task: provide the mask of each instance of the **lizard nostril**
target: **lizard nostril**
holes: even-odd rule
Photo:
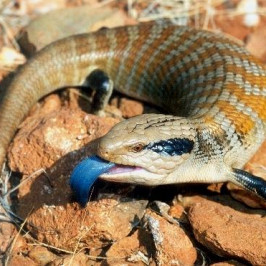
[[[102,153],[104,158],[107,158],[109,156],[109,152],[107,151],[103,151],[103,153]]]
[[[97,149],[97,155],[102,158],[104,159],[108,159],[110,152],[103,147],[102,147],[101,143],[99,143]]]

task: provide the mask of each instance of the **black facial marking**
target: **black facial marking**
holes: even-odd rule
[[[185,153],[190,153],[193,148],[194,144],[194,142],[193,141],[186,138],[173,138],[171,139],[158,141],[158,142],[151,143],[145,147],[145,148],[166,156],[172,156],[181,155]]]

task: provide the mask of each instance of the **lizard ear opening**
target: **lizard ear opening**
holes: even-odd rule
[[[253,175],[243,170],[237,169],[234,168],[233,170],[234,180],[231,180],[235,183],[239,185],[254,193],[265,200],[266,200],[266,181],[259,177]]]

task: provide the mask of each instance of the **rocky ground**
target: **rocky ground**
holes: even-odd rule
[[[266,265],[266,202],[231,184],[193,185],[164,186],[155,188],[108,183],[100,180],[95,184],[86,207],[82,208],[76,203],[69,185],[69,176],[77,162],[93,153],[98,138],[105,134],[115,124],[123,119],[145,112],[159,112],[152,107],[137,101],[115,94],[106,110],[107,117],[101,118],[90,114],[91,97],[89,93],[72,88],[50,95],[35,105],[21,126],[8,152],[9,167],[13,172],[10,183],[10,188],[19,185],[10,198],[13,210],[21,219],[21,224],[17,226],[7,222],[0,222],[0,252],[3,264],[8,265],[214,265]],[[20,34],[19,42],[24,52],[28,56],[48,43],[67,34],[92,30],[108,25],[112,26],[137,23],[118,8],[106,7],[96,11],[90,7],[81,7],[58,11],[37,19]],[[247,48],[266,62],[265,28],[266,18],[262,16],[259,24],[251,28],[243,25],[243,16],[215,16],[216,27],[246,42]],[[265,144],[245,168],[255,174],[266,177],[265,171],[262,166],[265,165]],[[224,10],[225,6],[219,6],[217,10]]]

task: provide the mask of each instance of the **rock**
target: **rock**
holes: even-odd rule
[[[179,203],[176,203],[172,206],[171,206],[168,212],[168,214],[174,218],[178,221],[184,223],[188,223],[187,215],[186,214],[183,206]]]
[[[100,118],[93,115],[90,115],[78,109],[71,109],[64,107],[59,107],[52,98],[50,102],[46,101],[42,107],[24,121],[19,132],[16,136],[12,144],[8,154],[10,168],[14,171],[18,171],[24,174],[30,174],[42,168],[49,168],[61,157],[75,150],[79,149],[89,142],[100,137],[108,132],[112,126],[118,122],[119,120],[112,118]],[[73,160],[68,163],[73,164]],[[54,104],[50,104],[52,100]]]
[[[230,192],[231,196],[237,200],[240,201],[253,208],[266,208],[266,204],[265,200],[264,200],[252,193],[242,188],[231,183],[227,183],[227,188]],[[266,172],[265,168],[266,164],[266,159],[265,155],[266,149],[266,141],[265,141],[254,155],[245,166],[244,170],[249,172],[254,175],[266,180]]]
[[[46,265],[51,262],[57,258],[57,256],[51,252],[46,248],[41,246],[36,246],[32,248],[29,253],[28,256],[37,263],[42,266]]]
[[[112,99],[111,104],[118,108],[122,112],[122,116],[125,118],[129,118],[138,115],[143,114],[144,108],[144,107],[143,103],[140,102],[135,100],[131,100],[126,98],[121,98],[115,97],[117,98]]]
[[[38,114],[33,115],[25,120],[21,129],[15,138],[9,152],[10,167],[14,171],[18,171],[24,174],[23,181],[28,180],[19,187],[18,195],[20,202],[18,212],[24,219],[33,209],[37,209],[44,204],[65,204],[70,201],[72,194],[68,182],[69,175],[76,163],[86,156],[89,156],[93,151],[93,145],[86,146],[77,152],[76,151],[92,140],[99,137],[107,132],[118,120],[111,118],[99,118],[95,116],[87,114],[78,109],[69,109],[63,108],[38,116]],[[28,175],[36,171],[38,171],[29,180]],[[42,172],[36,170],[46,169],[46,173],[41,175]]]
[[[70,265],[80,266],[89,265],[98,265],[96,264],[89,264],[90,260],[84,253],[81,252],[76,254],[70,255],[68,255],[61,258],[55,259],[53,262],[49,263],[49,266],[53,266]]]
[[[126,20],[126,15],[121,11],[107,7],[93,8],[89,5],[83,5],[83,6],[64,9],[56,10],[50,12],[35,19],[20,33],[18,41],[23,51],[28,57],[45,46],[55,41],[75,34],[79,34],[97,30],[104,26],[111,27],[124,25]]]
[[[152,251],[154,248],[152,239],[151,234],[144,230],[140,228],[141,229],[136,230],[133,234],[114,243],[111,247],[106,254],[107,258],[107,262],[110,265],[132,265],[140,265],[147,264],[151,265]]]
[[[138,223],[143,216],[147,201],[141,200],[131,200],[123,199],[119,200],[111,199],[103,199],[93,202],[88,202],[86,208],[82,208],[76,203],[69,204],[46,205],[44,204],[38,209],[28,216],[29,230],[36,236],[39,241],[44,242],[50,245],[72,251],[76,249],[80,249],[84,247],[91,248],[99,248],[108,245],[113,242],[126,237],[130,232]]]
[[[0,47],[0,59],[1,65],[0,80],[2,79],[1,75],[3,74],[1,72],[5,70],[13,71],[20,65],[24,64],[26,60],[25,56],[17,51],[16,49],[5,46],[4,45],[1,49]]]
[[[12,224],[8,222],[0,222],[0,255],[5,253],[10,245],[14,237],[17,232],[16,227]],[[0,213],[4,213],[2,208],[0,204]]]
[[[194,265],[197,257],[197,252],[189,238],[186,234],[182,228],[174,224],[171,224],[163,218],[153,212],[148,210],[144,218],[151,233],[153,238],[154,244],[156,248],[156,261],[158,265]]]
[[[265,179],[266,181],[266,169],[265,171],[266,163],[266,158],[265,154],[266,150],[266,142],[265,140],[259,149],[249,161],[246,165],[245,168],[245,169],[255,175],[257,175]]]
[[[241,263],[234,260],[229,260],[231,261],[226,261],[214,263],[209,266],[246,266],[246,264]]]
[[[208,190],[215,193],[219,193],[220,194],[222,189],[224,185],[224,183],[211,183],[213,184],[209,184],[207,188]]]
[[[37,263],[33,260],[27,256],[28,252],[30,248],[24,236],[18,235],[12,244],[12,249],[10,245],[10,247],[5,254],[4,260],[3,260],[5,264],[3,265],[19,265],[17,266],[24,265],[37,265]]]
[[[252,193],[234,184],[229,182],[227,185],[228,190],[229,190],[232,197],[237,200],[244,203],[248,206],[253,208],[257,208],[266,209],[266,202],[264,199],[260,198]]]
[[[247,50],[248,50],[254,55],[258,58],[265,64],[266,62],[266,41],[266,36],[265,25],[261,25],[260,27],[256,28],[254,32],[249,36],[246,46]]]
[[[219,32],[223,32],[223,34],[228,34],[227,36],[232,38],[235,42],[239,40],[244,41],[249,34],[250,34],[251,30],[250,28],[245,26],[242,22],[243,20],[243,16],[230,16],[227,15],[223,16],[215,16],[214,21],[215,21],[216,29]]]
[[[221,204],[210,199],[205,199],[201,197],[195,197],[194,200],[190,200],[190,206],[188,216],[190,222],[195,236],[198,241],[214,253],[220,256],[229,256],[239,258],[247,261],[253,265],[266,265],[266,211],[261,210],[255,211],[249,209],[225,197],[218,197],[212,199],[220,200]]]
[[[66,2],[63,0],[52,1],[42,0],[28,0],[24,2],[22,2],[19,4],[24,6],[23,7],[22,9],[26,9],[27,14],[38,13],[36,14],[41,14],[49,12],[49,11],[61,8],[65,8],[66,6]]]
[[[11,258],[6,265],[15,266],[38,266],[41,265],[37,263],[28,257],[24,254],[22,253],[18,253],[11,257]]]

